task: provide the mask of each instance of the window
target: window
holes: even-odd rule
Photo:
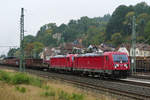
[[[110,60],[109,59],[107,55],[106,57],[106,61]]]
[[[120,61],[124,62],[128,62],[128,58],[127,55],[120,55],[116,54],[114,55],[113,56],[113,61],[116,62],[122,62]]]
[[[74,56],[72,56],[72,61],[74,61]]]

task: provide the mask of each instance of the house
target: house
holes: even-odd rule
[[[114,51],[116,49],[107,45],[102,44],[100,45],[89,45],[89,47],[87,48],[89,52],[101,53],[105,52]]]
[[[88,53],[97,52],[104,52],[101,50],[99,50],[97,45],[89,45],[89,47],[87,49]]]
[[[59,48],[61,49],[61,53],[64,54],[68,54],[74,52],[72,51],[76,49],[77,50],[81,50],[81,52],[84,47],[80,44],[69,43],[65,43]]]
[[[43,51],[41,52],[40,56],[42,59],[49,60],[50,58],[51,57],[57,55],[59,55],[61,52],[59,48],[55,48],[45,47]]]
[[[150,45],[142,43],[136,43],[136,47],[135,50],[136,56],[143,57],[145,57],[150,56]],[[117,51],[118,50],[120,52],[125,52],[130,56],[134,55],[133,54],[133,48],[131,48],[131,44],[123,44],[122,46],[118,47]]]
[[[137,43],[136,45],[136,49],[135,50],[136,56],[145,57],[146,57],[150,56],[150,45],[141,43]],[[131,47],[130,51],[130,55],[131,57],[133,53],[133,49]]]
[[[103,44],[102,42],[102,44],[98,46],[98,49],[104,52],[108,52],[115,51],[115,47],[114,49],[113,47],[106,44]]]

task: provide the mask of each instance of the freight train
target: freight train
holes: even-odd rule
[[[51,59],[47,61],[35,59],[25,59],[26,67],[38,68],[40,69],[42,68],[46,68],[52,71],[62,72],[68,72],[72,74],[97,76],[101,78],[109,77],[114,78],[125,78],[129,75],[130,67],[130,62],[129,58],[126,53],[116,52],[106,52],[102,54],[73,54],[63,55],[59,55],[52,57],[51,58]],[[15,58],[12,59],[8,58],[6,59],[4,59],[3,64],[8,65],[18,66],[19,64],[19,59]],[[46,63],[48,64],[45,64]]]

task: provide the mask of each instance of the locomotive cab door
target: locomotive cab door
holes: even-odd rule
[[[105,56],[105,62],[104,69],[107,70],[109,65],[109,57],[107,56]]]

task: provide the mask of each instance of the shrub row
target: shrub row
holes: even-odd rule
[[[42,86],[42,80],[38,78],[30,76],[24,73],[17,72],[17,73],[8,72],[2,71],[0,69],[0,80],[8,83],[16,85],[19,84],[28,84],[40,87]]]
[[[62,90],[57,91],[52,88],[48,86],[45,86],[44,88],[46,91],[42,94],[47,97],[48,96],[53,97],[58,99],[55,100],[84,100],[84,95],[83,94],[79,94],[75,93],[70,94]]]

